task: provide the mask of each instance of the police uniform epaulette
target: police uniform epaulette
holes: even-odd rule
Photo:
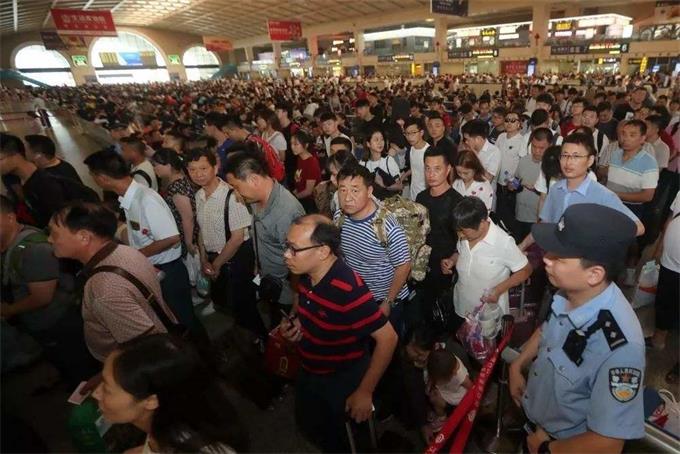
[[[613,316],[609,310],[603,309],[598,313],[598,320],[602,319],[603,321],[602,327],[603,333],[610,349],[612,351],[627,344],[627,339]]]
[[[609,310],[604,309],[599,311],[598,316],[596,321],[584,331],[580,329],[572,329],[569,333],[562,348],[568,358],[578,366],[580,366],[583,360],[582,356],[587,344],[588,339],[595,333],[601,329],[611,351],[627,344],[627,340],[613,316]]]

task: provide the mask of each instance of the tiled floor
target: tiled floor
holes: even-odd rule
[[[70,405],[65,402],[69,392],[59,384],[47,390],[40,390],[43,385],[57,380],[56,373],[49,364],[42,361],[23,370],[2,377],[2,405],[31,424],[47,444],[51,452],[68,452],[73,450],[65,429]],[[313,448],[294,430],[292,393],[289,389],[271,410],[260,410],[251,402],[232,391],[232,398],[251,434],[252,450],[256,452],[314,452]],[[56,141],[59,154],[72,163],[86,182],[91,185],[92,180],[82,162],[87,155],[99,149],[101,145],[85,135],[78,134],[61,119],[55,117],[53,130],[46,132]],[[678,359],[679,345],[677,332],[670,336],[665,351],[648,351],[646,380],[647,386],[658,388],[669,388],[664,379],[666,372]],[[220,313],[214,313],[202,318],[212,338],[218,338],[231,327],[230,318]],[[379,426],[379,431],[390,430],[406,435],[416,443],[416,451],[422,452],[423,447],[415,433],[407,433],[394,420]],[[654,315],[653,305],[637,311],[646,334],[653,332]],[[494,428],[492,407],[481,412],[476,427],[485,426],[490,429]],[[488,429],[472,436],[472,444],[467,447],[471,452],[481,450],[483,435],[489,433]],[[9,132],[19,135],[28,133],[25,127],[18,126],[20,122],[13,122],[6,125]],[[501,451],[512,451],[511,435],[504,438]],[[634,452],[649,451],[648,447],[635,445]],[[676,388],[671,390],[678,396],[680,391]]]

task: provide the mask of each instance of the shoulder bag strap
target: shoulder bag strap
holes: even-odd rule
[[[258,220],[255,216],[254,209],[252,209],[250,205],[247,205],[249,211],[252,217],[252,221],[253,233],[254,241],[253,241],[255,256],[255,262],[257,270],[257,273],[261,273],[261,266],[259,258],[259,245],[256,225]]]
[[[231,233],[229,221],[229,202],[233,192],[233,189],[230,188],[225,199],[224,208],[224,220],[225,238],[227,242],[230,239]]]
[[[111,265],[103,265],[94,269],[89,276],[90,278],[98,273],[105,272],[109,272],[115,274],[132,283],[143,296],[161,322],[169,333],[176,331],[178,324],[171,321],[165,312],[158,303],[153,293],[135,276],[126,270],[120,267]]]

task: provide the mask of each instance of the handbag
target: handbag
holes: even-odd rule
[[[264,359],[265,369],[271,373],[284,378],[292,380],[295,379],[300,368],[301,360],[299,353],[295,344],[284,338],[277,325],[269,334],[265,348]]]

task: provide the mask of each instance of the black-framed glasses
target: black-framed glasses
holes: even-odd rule
[[[285,244],[284,242],[284,254],[286,251],[290,251],[292,256],[296,256],[298,254],[297,253],[317,248],[325,246],[324,244],[320,244],[299,248],[297,248],[290,244],[291,243],[286,242]]]
[[[505,118],[504,121],[508,123],[515,123],[521,121],[517,118]]]

